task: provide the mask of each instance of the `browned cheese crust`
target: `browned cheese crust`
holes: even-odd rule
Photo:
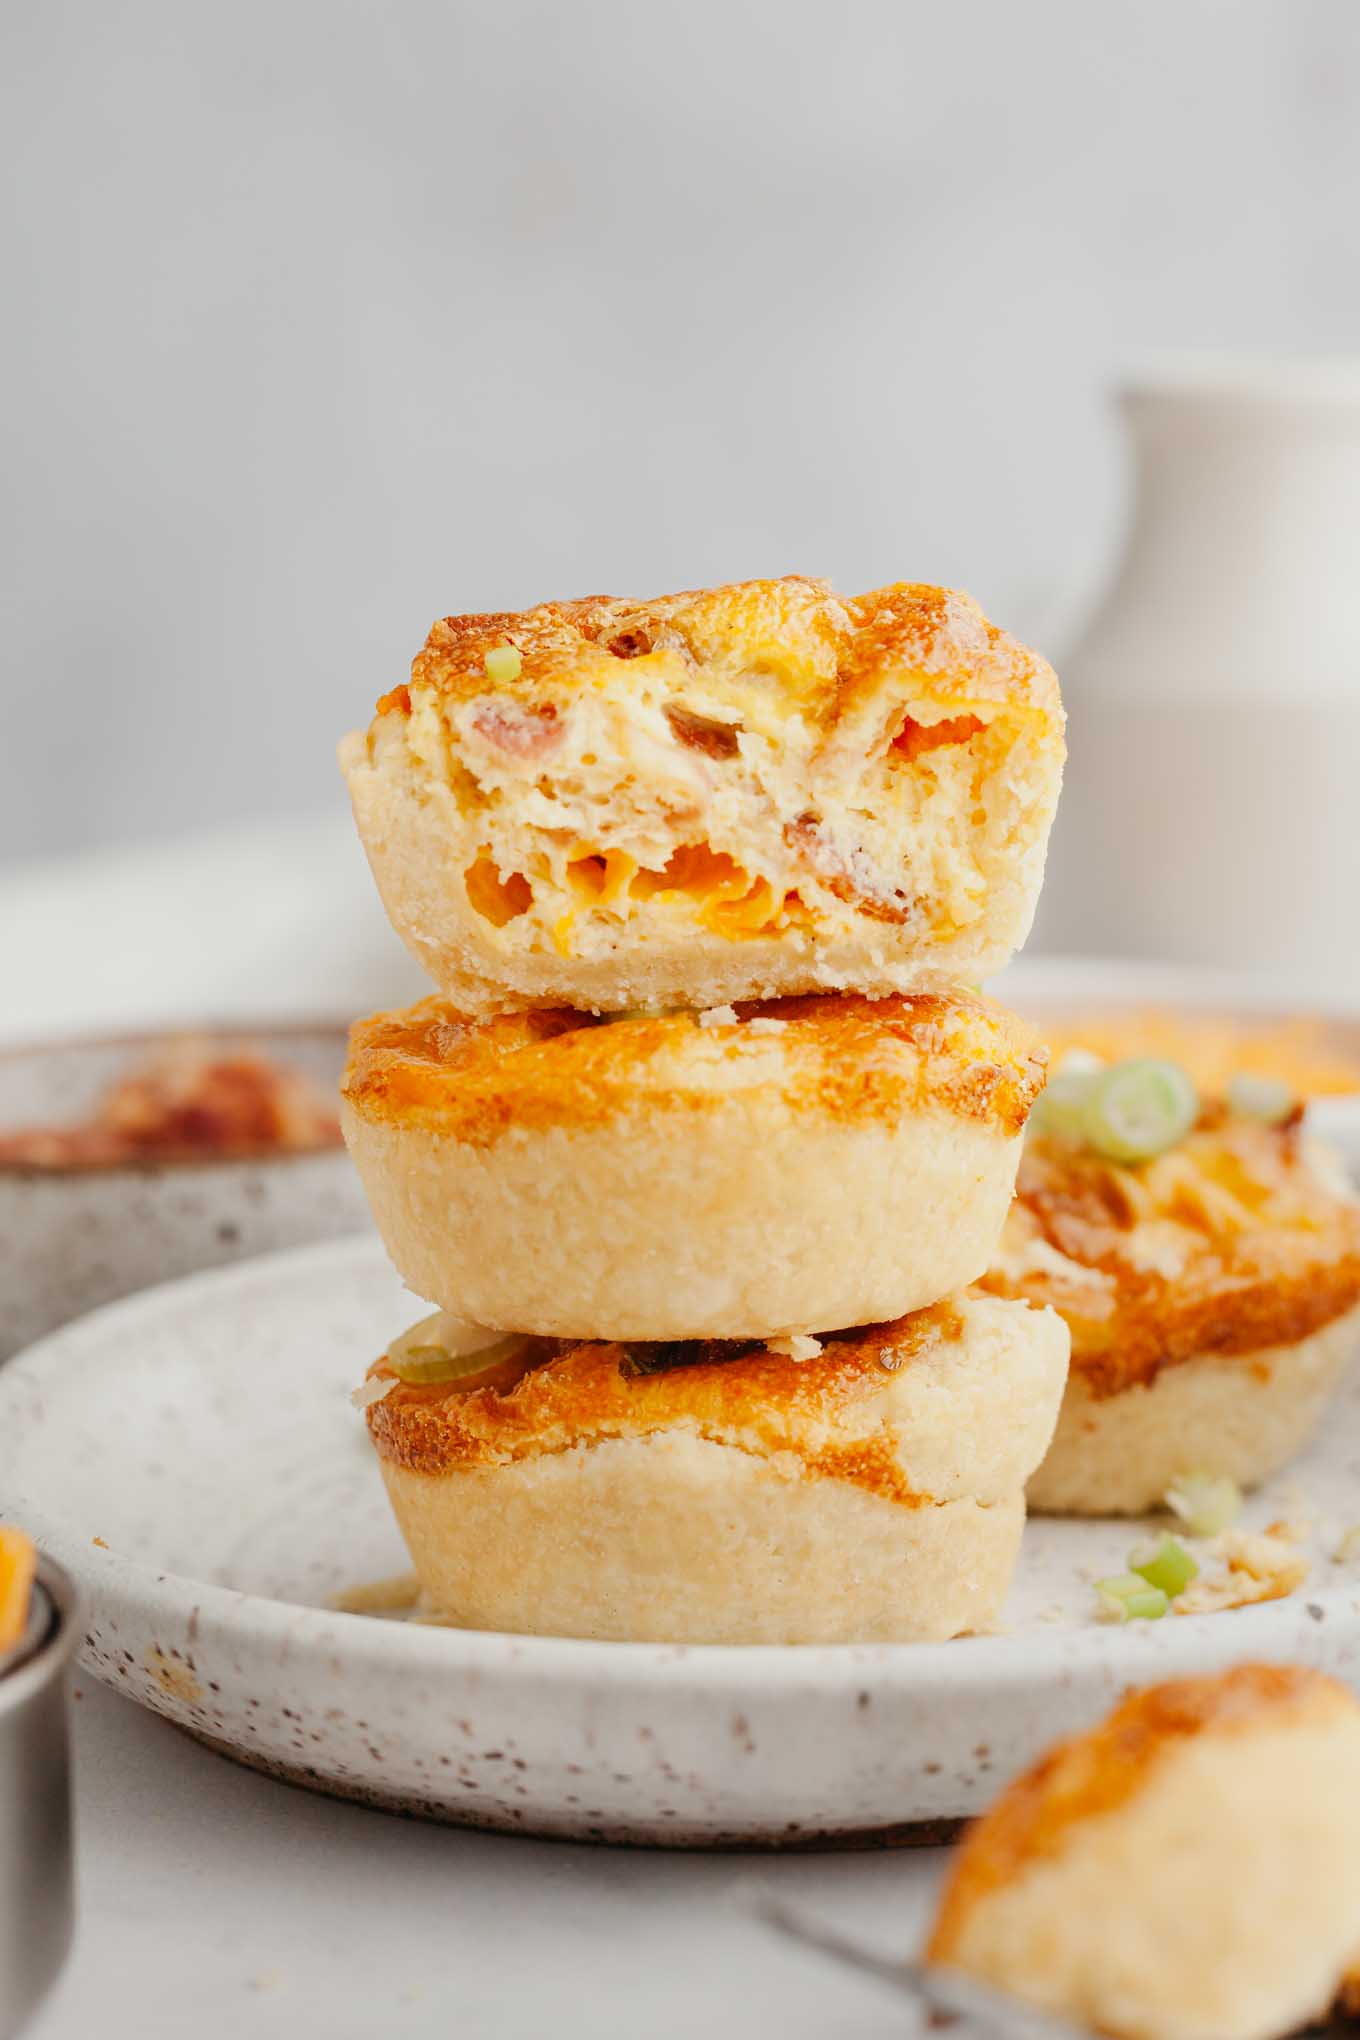
[[[882,1393],[886,1380],[939,1341],[957,1338],[961,1323],[952,1305],[945,1303],[890,1325],[831,1336],[814,1359],[797,1361],[743,1342],[694,1341],[666,1346],[530,1341],[535,1363],[508,1392],[400,1384],[366,1410],[370,1433],[381,1457],[413,1471],[436,1474],[463,1467],[497,1465],[619,1437],[639,1438],[675,1430],[768,1455],[793,1454],[808,1474],[849,1482],[898,1503],[913,1505],[930,1500],[909,1491],[891,1434],[838,1438],[828,1435],[854,1406]],[[370,1379],[394,1378],[385,1357],[370,1370]]]
[[[1315,1172],[1298,1122],[1274,1128],[1210,1107],[1182,1145],[1151,1163],[1126,1168],[1052,1137],[1030,1137],[1021,1161],[1016,1195],[1002,1247],[983,1285],[994,1294],[1050,1304],[1067,1319],[1073,1336],[1072,1371],[1098,1399],[1150,1381],[1163,1369],[1206,1356],[1251,1355],[1304,1340],[1360,1303],[1360,1206]],[[1063,1257],[1069,1268],[1043,1256],[1046,1248]]]
[[[510,1128],[594,1127],[644,1106],[648,1113],[693,1113],[730,1104],[731,1093],[715,1076],[712,1057],[717,1042],[733,1067],[752,1049],[764,1057],[778,1038],[781,1094],[792,1110],[848,1122],[895,1121],[930,1106],[1016,1134],[1044,1082],[1045,1058],[1025,1024],[989,1000],[967,994],[869,999],[846,993],[751,1003],[736,1009],[739,1022],[774,1018],[783,1024],[776,1038],[738,1026],[709,1031],[692,1012],[604,1021],[558,1008],[471,1022],[436,995],[405,1011],[377,1014],[354,1024],[343,1091],[348,1102],[367,1119],[430,1128],[474,1146],[489,1146]]]
[[[498,696],[540,710],[545,690],[559,697],[588,686],[600,656],[624,661],[673,648],[697,664],[721,661],[738,649],[753,667],[765,656],[799,710],[825,730],[850,717],[904,667],[929,678],[935,701],[984,702],[1029,707],[1056,718],[1061,712],[1057,681],[1048,663],[987,620],[977,604],[963,592],[924,584],[896,584],[853,598],[837,598],[825,583],[796,575],[634,601],[601,596],[545,603],[525,611],[454,616],[436,622],[412,668],[411,683],[453,701],[486,693],[485,653],[511,641],[522,655],[521,674],[497,685]],[[375,712],[410,712],[409,688],[401,686],[382,698]],[[723,732],[706,729],[686,733],[697,748],[723,741]]]

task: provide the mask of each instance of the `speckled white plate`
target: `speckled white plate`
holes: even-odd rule
[[[1031,1524],[1004,1634],[941,1645],[771,1648],[663,1647],[464,1633],[332,1611],[336,1590],[405,1568],[362,1423],[346,1393],[413,1305],[374,1243],[358,1241],[296,1251],[184,1280],[112,1306],[55,1334],[0,1372],[0,1515],[27,1522],[84,1585],[92,1613],[83,1659],[95,1674],[235,1757],[308,1786],[435,1818],[543,1834],[684,1844],[806,1844],[835,1837],[894,1840],[910,1827],[972,1812],[1052,1737],[1089,1722],[1126,1683],[1255,1656],[1296,1657],[1360,1679],[1360,1566],[1339,1567],[1323,1556],[1360,1512],[1360,1394],[1353,1384],[1311,1456],[1251,1507],[1258,1522],[1305,1498],[1317,1520],[1319,1552],[1309,1586],[1290,1600],[1229,1613],[1113,1629],[1091,1621],[1089,1578],[1117,1567],[1133,1536],[1127,1524]]]

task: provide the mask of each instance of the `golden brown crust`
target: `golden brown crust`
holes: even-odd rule
[[[1054,716],[1061,711],[1056,675],[1046,661],[989,621],[969,594],[926,584],[901,583],[873,591],[847,602],[854,632],[842,657],[842,709],[855,691],[874,692],[885,673],[906,669],[932,678],[934,698],[963,704],[993,703],[1036,708]]]
[[[827,997],[607,1023],[561,1008],[472,1022],[441,998],[357,1025],[343,1099],[345,1134],[390,1254],[411,1289],[477,1322],[502,1329],[580,1339],[736,1338],[814,1332],[899,1318],[977,1280],[985,1271],[1013,1191],[1022,1123],[1042,1076],[1040,1061],[1010,1016],[967,998]]]
[[[735,1024],[703,1025],[693,1012],[602,1021],[561,1008],[470,1022],[437,995],[403,1011],[370,1016],[353,1027],[343,1095],[369,1121],[425,1126],[472,1145],[489,1145],[510,1128],[593,1127],[624,1113],[686,1113],[715,1108],[732,1096],[732,1085],[767,1084],[796,1112],[825,1114],[843,1123],[894,1119],[929,1107],[992,1125],[1009,1137],[1021,1129],[1044,1080],[1045,1060],[1025,1024],[992,1002],[971,995],[867,998],[848,994],[743,1004]],[[748,1023],[781,1022],[774,1032]]]
[[[1309,1337],[1360,1303],[1360,1206],[1315,1173],[1300,1126],[1270,1127],[1208,1108],[1198,1128],[1177,1149],[1149,1164],[1124,1168],[1057,1139],[1031,1137],[1025,1149],[1001,1251],[982,1285],[994,1294],[1050,1304],[1067,1319],[1073,1335],[1072,1371],[1099,1398],[1148,1382],[1167,1367],[1206,1356],[1251,1355]]]
[[[526,611],[448,617],[436,622],[412,667],[412,685],[453,701],[487,692],[486,652],[510,643],[519,649],[520,675],[497,683],[496,694],[525,702],[590,686],[593,677],[616,671],[617,662],[669,653],[690,664],[762,672],[779,680],[794,707],[828,731],[876,693],[887,675],[919,674],[931,696],[944,702],[991,704],[1061,715],[1056,678],[1047,663],[990,622],[967,593],[921,584],[897,583],[854,598],[841,598],[824,582],[796,575],[634,601],[600,596],[541,604]],[[378,712],[410,713],[410,691],[399,687],[384,697]]]
[[[1060,1744],[1005,1791],[986,1815],[971,1827],[955,1857],[927,1950],[927,1960],[949,1963],[974,1908],[1037,1861],[1059,1856],[1075,1829],[1086,1820],[1117,1810],[1146,1787],[1153,1764],[1170,1750],[1201,1734],[1236,1735],[1313,1712],[1356,1706],[1350,1694],[1338,1682],[1304,1667],[1247,1663],[1219,1675],[1173,1681],[1129,1694],[1095,1730]]]
[[[1334,2009],[1335,2016],[1351,2021],[1360,2021],[1360,1962],[1346,1971],[1339,1984]]]
[[[500,1464],[618,1437],[642,1437],[675,1430],[770,1455],[793,1454],[809,1474],[848,1482],[909,1507],[930,1500],[909,1490],[890,1434],[826,1436],[850,1409],[882,1393],[888,1379],[936,1344],[958,1338],[961,1321],[948,1301],[889,1325],[828,1337],[819,1356],[800,1362],[747,1342],[686,1342],[668,1347],[539,1341],[543,1358],[506,1393],[399,1384],[365,1413],[379,1455],[409,1470],[437,1474],[463,1467]],[[393,1376],[385,1357],[370,1370],[370,1379]],[[676,1363],[652,1372],[660,1355]]]

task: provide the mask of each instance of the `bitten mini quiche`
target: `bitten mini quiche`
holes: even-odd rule
[[[469,1017],[536,1006],[698,1006],[840,988],[883,994],[979,980],[1002,966],[1026,936],[1036,903],[1064,756],[1062,708],[1051,668],[990,622],[964,593],[908,583],[842,598],[825,583],[795,576],[639,601],[594,598],[436,622],[407,682],[383,697],[369,729],[346,738],[340,753],[365,847],[392,924],[436,983]]]

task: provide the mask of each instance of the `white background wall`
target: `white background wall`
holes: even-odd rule
[[[0,125],[13,174],[3,249],[4,711],[0,729],[0,858],[136,839],[339,801],[332,743],[397,678],[436,613],[601,590],[640,592],[798,567],[858,588],[901,576],[964,582],[1003,620],[1060,653],[1118,537],[1122,467],[1101,387],[1120,357],[1153,344],[1353,348],[1360,339],[1360,9],[1349,0],[979,0],[584,4],[143,0],[66,5],[9,8]]]

